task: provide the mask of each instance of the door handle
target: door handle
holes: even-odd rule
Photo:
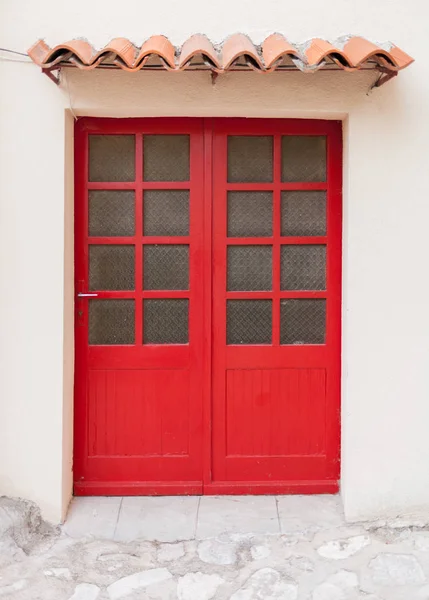
[[[79,293],[76,295],[80,298],[91,297],[98,297],[98,294],[96,293]]]

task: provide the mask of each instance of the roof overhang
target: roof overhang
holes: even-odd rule
[[[290,44],[282,34],[274,33],[265,39],[261,45],[255,45],[245,34],[234,34],[219,45],[215,45],[204,35],[196,34],[187,39],[181,47],[175,47],[168,38],[160,35],[151,36],[140,48],[126,38],[116,38],[97,52],[87,40],[77,39],[59,44],[52,49],[41,39],[28,50],[28,55],[52,79],[58,84],[59,78],[52,73],[66,67],[73,67],[83,70],[104,69],[121,69],[128,72],[145,71],[192,71],[209,70],[215,76],[226,72],[243,71],[255,71],[261,73],[299,71],[310,73],[321,70],[344,71],[373,70],[380,74],[373,86],[377,88],[415,60],[392,43],[377,44],[358,36],[345,36],[332,43],[316,37],[302,44]]]

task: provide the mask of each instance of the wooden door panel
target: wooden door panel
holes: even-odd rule
[[[338,489],[339,455],[340,310],[341,304],[341,126],[339,122],[236,120],[217,120],[214,129],[213,266],[213,480],[209,490],[214,493],[332,492]]]
[[[76,299],[76,353],[75,492],[82,494],[162,493],[196,493],[202,491],[202,373],[203,340],[201,334],[203,315],[203,291],[200,285],[203,249],[203,124],[201,120],[133,120],[81,119],[76,126],[76,291],[86,294]]]
[[[116,370],[89,370],[88,393],[89,427],[89,456],[164,456],[189,455],[189,425],[190,421],[189,408],[189,370]],[[162,472],[158,475],[160,480],[166,477]]]
[[[261,457],[268,456],[275,457],[325,455],[325,427],[326,373],[324,369],[241,369],[243,370],[226,370],[226,457],[248,456]]]

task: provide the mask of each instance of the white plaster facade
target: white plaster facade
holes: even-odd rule
[[[219,0],[211,5],[189,0],[179,3],[169,0],[157,5],[131,0],[123,5],[107,0],[63,2],[18,0],[2,0],[0,7],[0,47],[24,52],[41,36],[51,45],[81,36],[100,47],[116,36],[128,37],[138,44],[154,33],[163,33],[178,45],[194,32],[204,32],[217,43],[233,32],[246,32],[257,44],[274,30],[297,42],[316,36],[331,39],[351,32],[375,41],[391,40],[417,61],[387,85],[368,94],[374,73],[259,74],[239,73],[219,77],[214,87],[207,73],[163,73],[81,72],[69,69],[59,89],[34,65],[15,61],[17,57],[1,52],[0,79],[0,494],[26,497],[39,503],[45,517],[56,523],[63,518],[72,493],[73,330],[73,121],[70,104],[75,115],[126,117],[163,115],[334,118],[344,121],[342,449],[341,492],[348,520],[401,516],[429,520],[429,369],[429,321],[427,308],[427,184],[429,124],[429,72],[427,32],[428,5],[422,0],[360,0],[308,0],[304,3],[268,0],[262,5],[241,0]]]

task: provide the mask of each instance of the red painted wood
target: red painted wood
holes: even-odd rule
[[[239,481],[232,483],[224,483],[220,482],[213,483],[204,487],[204,493],[208,495],[282,495],[305,494],[336,494],[339,490],[339,484],[337,479],[331,480],[314,480],[306,481],[301,479],[296,481],[271,481],[268,483],[262,483],[258,481],[251,481],[244,483]]]
[[[253,493],[255,487],[268,494],[271,489],[286,491],[293,488],[303,492],[336,491],[339,474],[339,443],[341,266],[341,123],[325,121],[255,121],[221,119],[216,121],[214,128],[213,257],[213,474],[212,493]],[[273,182],[265,184],[227,184],[227,135],[272,135],[274,139],[273,168]],[[281,192],[285,189],[327,189],[327,235],[322,237],[280,237],[280,210]],[[327,183],[281,183],[281,135],[323,135],[327,137],[328,167]],[[280,291],[280,248],[282,244],[327,244],[327,288],[325,292]],[[327,326],[326,345],[280,346],[280,298],[327,298]],[[273,190],[273,234],[271,238],[226,238],[227,191],[238,190]],[[273,286],[270,292],[228,292],[226,284],[227,246],[244,244],[273,246]],[[272,299],[272,345],[226,346],[226,299],[260,298]],[[310,481],[319,482],[312,487]]]
[[[75,464],[74,469],[75,493],[158,493],[200,493],[202,488],[202,383],[204,338],[200,335],[204,314],[201,280],[203,251],[204,184],[203,175],[203,120],[118,120],[80,119],[76,127],[76,290],[88,292],[88,244],[133,244],[135,248],[135,290],[110,292],[94,290],[99,296],[92,303],[104,298],[131,298],[135,300],[135,344],[126,346],[88,346],[88,299],[78,299],[76,305],[80,319],[76,326]],[[92,133],[135,134],[136,171],[134,183],[88,183],[88,136]],[[177,184],[170,182],[149,185],[143,182],[143,135],[148,134],[178,133],[190,134],[190,181]],[[135,236],[121,238],[88,238],[88,189],[135,189]],[[184,238],[164,237],[143,238],[143,192],[144,188],[157,189],[190,189],[190,235]],[[144,243],[187,243],[190,249],[190,291],[142,291]],[[143,345],[143,298],[189,298],[189,345]]]
[[[74,462],[75,493],[84,495],[195,494],[334,493],[338,490],[340,442],[341,223],[341,123],[325,121],[222,119],[79,119],[76,128],[76,220],[76,291],[88,291],[88,245],[93,244],[135,244],[135,291],[99,291],[99,298],[128,298],[136,300],[135,344],[131,346],[87,346],[88,300],[76,299],[75,455]],[[142,182],[143,134],[191,134],[191,182]],[[88,134],[134,134],[136,142],[136,178],[134,182],[88,183]],[[136,233],[131,237],[88,238],[87,198],[89,189],[135,189]],[[274,179],[272,183],[227,183],[226,178],[227,135],[272,135],[274,139]],[[226,196],[227,190],[273,190],[274,227],[272,238],[226,238]],[[143,237],[143,193],[145,189],[190,189],[190,235],[186,237]],[[190,298],[190,344],[181,346],[144,346],[142,298]],[[271,298],[273,302],[273,344],[265,346],[226,346],[226,300],[237,298]],[[284,298],[327,298],[327,337],[325,345],[299,346],[280,346],[280,300]],[[226,292],[226,259],[227,245],[273,244],[273,288],[271,292]],[[327,135],[328,161],[328,182],[280,182],[281,139],[282,135]],[[190,291],[142,291],[144,244],[190,244]],[[284,244],[327,244],[327,291],[280,291],[280,246]],[[280,232],[281,190],[327,190],[327,235],[320,237],[281,237]]]

